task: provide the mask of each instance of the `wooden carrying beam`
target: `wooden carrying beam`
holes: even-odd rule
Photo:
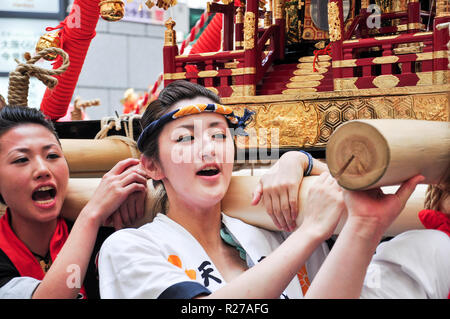
[[[222,209],[225,214],[242,220],[250,224],[270,230],[277,230],[270,217],[266,212],[262,202],[256,206],[251,205],[252,192],[255,188],[260,178],[256,176],[233,176],[227,193],[222,202]],[[71,178],[69,184],[68,194],[63,207],[62,212],[64,217],[74,220],[83,207],[92,196],[96,188],[100,182],[100,178]],[[393,236],[402,232],[413,229],[422,229],[423,227],[418,217],[418,212],[423,209],[423,205],[425,197],[426,185],[420,185],[410,198],[401,214],[388,229],[386,233],[387,236]],[[303,204],[308,200],[307,195],[311,186],[317,178],[316,175],[304,178],[299,191],[299,215],[297,219],[297,225],[300,225],[303,219]],[[153,219],[155,212],[151,211],[155,198],[155,191],[150,180],[149,180],[145,212],[145,217],[132,226],[137,227],[149,222]],[[382,188],[386,193],[391,193],[395,191],[396,187]],[[339,233],[345,220],[342,220],[338,226],[335,232]]]
[[[373,188],[390,185],[396,185],[418,174],[422,174],[426,179],[423,184],[439,184],[449,168],[450,162],[450,124],[446,122],[413,120],[378,119],[376,120],[357,120],[347,122],[338,127],[329,139],[326,150],[327,163],[331,174],[343,188],[355,190]]]
[[[133,153],[131,149],[133,146],[128,145],[125,141],[120,138],[107,138],[103,139],[60,139],[64,155],[68,163],[71,177],[101,177],[113,167],[118,162],[127,158],[136,157]]]

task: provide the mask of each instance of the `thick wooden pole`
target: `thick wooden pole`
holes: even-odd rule
[[[222,209],[225,214],[242,220],[249,224],[271,230],[278,230],[266,212],[262,202],[253,207],[250,203],[252,196],[252,191],[255,189],[260,178],[255,176],[233,176],[227,193],[222,202]],[[385,232],[385,236],[393,236],[408,230],[424,228],[418,217],[418,212],[423,209],[427,185],[419,185],[408,201],[399,217],[393,223]],[[310,176],[303,179],[298,195],[299,203],[299,214],[296,221],[297,225],[302,225],[305,204],[308,200],[308,194],[311,187],[317,180],[317,176]],[[335,230],[335,235],[340,232],[345,222],[345,217],[343,217]],[[394,193],[398,187],[382,187],[384,193]]]
[[[63,152],[68,164],[71,177],[101,177],[113,167],[119,161],[132,157],[139,158],[139,152],[133,146],[129,145],[123,140],[106,138],[107,139],[61,139],[60,141],[62,146]]]
[[[252,193],[256,186],[260,178],[256,176],[233,176],[227,193],[222,202],[222,211],[228,215],[242,220],[250,224],[270,230],[278,230],[266,212],[262,202],[256,206],[251,205]],[[76,178],[69,181],[68,193],[62,211],[63,216],[72,220],[75,220],[81,210],[94,193],[96,188],[100,182],[99,178],[82,179]],[[426,189],[425,185],[420,185],[411,197],[400,215],[388,229],[385,234],[389,237],[411,229],[422,229],[423,227],[417,216],[418,212],[423,209]],[[152,185],[150,180],[147,185],[149,185],[145,207],[145,217],[132,226],[137,227],[151,221],[159,209],[152,211],[155,202],[156,192]],[[314,176],[304,178],[299,191],[299,215],[297,219],[297,225],[300,225],[303,220],[303,214],[304,204],[308,199],[308,193],[311,187],[318,178]],[[395,192],[395,187],[387,187],[382,190],[389,193]],[[338,226],[335,233],[339,233],[345,220],[344,218]]]
[[[423,184],[435,184],[440,182],[450,164],[450,126],[449,122],[385,119],[387,120],[376,119],[378,120],[357,120],[347,122],[338,127],[328,141],[326,152],[327,163],[331,173],[342,187],[353,190],[375,188],[380,186],[397,185],[411,177],[421,173],[426,179]]]

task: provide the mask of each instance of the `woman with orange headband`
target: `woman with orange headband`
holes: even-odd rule
[[[231,179],[235,152],[233,134],[243,134],[251,114],[247,111],[243,117],[236,116],[231,109],[220,104],[219,97],[203,87],[186,81],[177,81],[168,85],[160,94],[158,99],[148,106],[142,118],[143,130],[138,140],[142,165],[157,187],[162,189],[161,210],[151,222],[137,229],[121,230],[110,236],[102,246],[99,257],[100,293],[102,298],[310,298],[358,298],[379,288],[363,285],[367,268],[384,231],[398,215],[417,184],[424,178],[417,176],[405,182],[394,195],[385,195],[377,191],[365,192],[343,191],[329,173],[322,173],[309,193],[302,224],[289,234],[264,230],[222,214],[220,204],[228,188]],[[432,267],[444,282],[440,289],[450,284],[450,276],[442,276],[450,262],[440,255],[429,259]],[[347,220],[331,252],[324,242],[333,232],[343,213],[347,213]],[[442,247],[450,247],[445,237],[433,233],[433,240],[440,242]],[[255,193],[254,202],[258,201],[259,194],[266,196],[264,183]],[[400,292],[407,287],[408,282],[397,282],[390,277]],[[310,167],[301,163],[299,167]]]

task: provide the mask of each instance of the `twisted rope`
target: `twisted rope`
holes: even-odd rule
[[[139,159],[140,155],[136,142],[133,137],[134,133],[133,126],[133,120],[136,118],[140,120],[141,116],[137,114],[125,114],[118,117],[108,117],[102,118],[101,123],[101,130],[97,134],[94,139],[110,139],[119,140],[125,143],[129,148],[132,157]],[[124,129],[126,136],[118,135],[114,135],[108,136],[108,131],[115,127],[116,131],[122,130],[121,120],[128,120],[124,124]]]
[[[66,71],[69,65],[69,55],[60,48],[47,48],[37,53],[33,58],[27,52],[24,56],[26,60],[26,63],[21,63],[16,59],[18,65],[15,71],[10,72],[9,77],[8,100],[8,104],[16,106],[28,106],[28,98],[29,80],[32,75],[38,79],[51,89],[57,85],[58,81],[53,75],[58,75]],[[33,64],[49,53],[54,53],[61,56],[63,58],[63,62],[60,68],[56,69],[44,69]]]
[[[424,207],[425,209],[438,210],[441,202],[447,198],[450,194],[450,164],[442,177],[440,182],[437,184],[429,185],[425,196]]]

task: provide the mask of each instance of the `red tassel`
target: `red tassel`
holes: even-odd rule
[[[53,89],[46,89],[40,108],[43,113],[52,120],[56,120],[62,117],[66,114],[76,86],[91,41],[96,35],[95,29],[99,18],[100,11],[99,4],[100,0],[74,0],[72,11],[60,25],[64,27],[60,30],[61,44],[61,48],[69,55],[70,65],[66,72],[58,76],[58,85]],[[62,62],[60,58],[53,65],[54,69],[58,68]]]
[[[319,55],[323,55],[326,54],[330,56],[332,55],[331,45],[331,41],[324,49],[319,50],[315,50],[314,52],[313,69],[314,72],[318,72],[318,71],[315,66],[316,65],[316,61]]]

